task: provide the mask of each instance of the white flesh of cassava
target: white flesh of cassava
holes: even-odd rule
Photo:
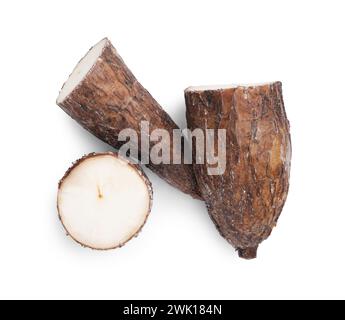
[[[145,223],[151,208],[151,202],[152,196],[151,189],[142,173],[123,159],[111,154],[99,154],[80,160],[67,174],[61,182],[58,194],[58,207],[60,218],[68,234],[75,240],[84,246],[102,250],[120,247],[138,233]]]

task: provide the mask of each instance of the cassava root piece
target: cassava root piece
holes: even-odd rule
[[[289,123],[286,116],[282,94],[282,87],[280,82],[249,86],[200,87],[186,88],[185,95],[187,110],[187,121],[189,129],[226,129],[226,169],[224,175],[208,175],[207,165],[193,164],[194,171],[202,196],[206,203],[210,215],[221,235],[237,249],[240,257],[247,259],[251,259],[256,257],[258,245],[269,236],[279,217],[288,194],[291,153],[291,144],[289,130]],[[224,141],[217,140],[215,145],[224,144]],[[196,145],[193,149],[194,157]]]
[[[114,249],[122,246],[138,234],[144,225],[151,210],[153,194],[150,182],[139,166],[131,163],[114,153],[108,153],[90,154],[77,161],[67,172],[59,184],[57,204],[60,219],[68,235],[82,246],[100,250]]]
[[[129,128],[134,129],[137,133],[139,140],[138,151],[141,159],[144,155],[146,160],[149,155],[140,148],[141,142],[140,125],[142,121],[148,121],[150,126],[150,132],[156,129],[166,129],[170,135],[170,141],[173,141],[173,130],[178,128],[171,118],[145,89],[140,84],[125,64],[109,40],[104,39],[92,48],[89,52],[79,63],[63,87],[57,100],[57,104],[68,114],[82,126],[97,137],[118,150],[125,142],[119,141],[118,137],[121,130]],[[175,187],[199,200],[200,196],[193,172],[192,165],[184,164],[155,164],[151,162],[147,166],[162,178]],[[171,160],[175,151],[171,144]],[[155,144],[150,141],[150,149]]]

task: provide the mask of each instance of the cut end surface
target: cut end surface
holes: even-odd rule
[[[230,89],[235,89],[241,87],[245,88],[256,87],[264,86],[269,85],[276,83],[277,82],[266,82],[264,83],[242,84],[219,85],[215,85],[197,86],[193,86],[189,87],[184,91],[187,92],[195,92],[212,91],[216,91]]]
[[[92,69],[95,64],[102,53],[104,49],[110,41],[106,38],[102,40],[92,48],[90,50],[86,55],[77,65],[74,69],[72,73],[69,77],[67,81],[64,85],[57,99],[57,104],[62,103],[74,89],[78,87],[78,86]]]
[[[76,241],[86,247],[101,250],[114,249],[123,245],[132,238],[137,235],[145,223],[151,209],[152,199],[152,191],[150,183],[140,168],[126,161],[113,152],[103,154],[92,154],[81,159],[68,171],[60,183],[58,194],[58,206],[59,216],[68,234]]]

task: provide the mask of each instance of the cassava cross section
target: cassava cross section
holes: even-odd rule
[[[77,242],[83,246],[99,250],[115,249],[122,246],[138,234],[144,225],[151,210],[152,204],[152,191],[151,184],[139,166],[131,163],[114,153],[90,154],[77,161],[67,172],[59,183],[58,198],[58,210],[60,219],[67,233]]]
[[[139,140],[138,150],[140,158],[149,158],[140,147],[141,143],[140,125],[142,121],[148,121],[150,126],[150,132],[156,129],[166,129],[170,135],[170,141],[173,141],[173,130],[178,128],[171,118],[137,80],[125,64],[109,40],[104,39],[92,48],[89,52],[79,63],[63,87],[57,100],[57,104],[68,114],[87,130],[118,150],[125,142],[119,141],[118,136],[122,129],[134,129],[137,133]],[[195,198],[201,199],[193,173],[192,165],[184,164],[156,164],[149,162],[148,167],[171,185],[190,195]],[[170,150],[172,160],[174,152],[180,152],[180,150],[175,151],[171,143]],[[155,144],[151,141],[150,148]]]
[[[289,124],[286,115],[283,101],[281,83],[277,82],[269,84],[254,86],[194,87],[188,88],[185,92],[187,111],[187,121],[189,129],[201,128],[206,129],[226,129],[226,172],[222,175],[208,175],[207,166],[194,163],[193,168],[202,196],[205,200],[210,215],[221,235],[238,250],[240,257],[248,259],[256,258],[257,246],[269,236],[279,217],[284,205],[288,193],[291,152],[291,144],[289,130]],[[216,145],[220,143],[224,145],[224,141],[217,141]],[[195,144],[192,152],[195,156]]]

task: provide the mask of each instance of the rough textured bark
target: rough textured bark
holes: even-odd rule
[[[288,194],[291,152],[291,143],[289,131],[289,123],[286,116],[282,94],[282,87],[280,82],[258,86],[218,88],[208,90],[204,88],[188,88],[185,92],[187,111],[187,122],[190,129],[200,128],[205,129],[226,129],[226,170],[223,175],[211,176],[207,174],[207,165],[193,164],[194,171],[202,196],[206,203],[210,216],[223,237],[237,249],[240,257],[248,259],[256,258],[257,246],[270,235],[273,228],[276,224],[282,210]],[[192,149],[195,156],[195,144]],[[217,144],[225,141],[217,141]]]
[[[135,130],[138,134],[139,140],[139,158],[144,156],[140,147],[141,143],[140,134],[140,121],[146,121],[150,122],[150,131],[157,129],[167,129],[172,140],[173,130],[179,128],[170,117],[136,79],[110,42],[107,40],[101,54],[88,73],[76,88],[62,101],[58,101],[58,105],[77,122],[94,135],[118,150],[125,143],[118,141],[118,135],[122,129],[130,128]],[[164,164],[156,165],[150,162],[149,168],[170,184],[195,198],[200,199],[200,196],[193,172],[192,165],[178,164]],[[175,151],[174,151],[171,144],[171,160]],[[155,144],[151,143],[150,148]]]

